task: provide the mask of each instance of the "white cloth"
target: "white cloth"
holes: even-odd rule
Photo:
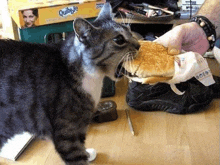
[[[175,84],[177,84],[181,82],[184,82],[194,77],[204,85],[207,86],[209,86],[215,83],[211,72],[207,62],[199,53],[191,52],[187,52],[180,54],[175,57],[175,72],[173,78],[165,82],[171,85],[171,89],[176,93],[180,95],[184,94],[184,92],[180,92],[176,87]]]

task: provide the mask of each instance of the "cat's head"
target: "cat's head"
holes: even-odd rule
[[[89,22],[86,20],[81,18],[77,18],[74,22],[75,38],[76,38],[74,42],[77,49],[78,54],[82,55],[83,61],[88,71],[92,72],[94,68],[99,70],[101,72],[106,76],[110,77],[112,80],[116,80],[121,77],[120,71],[122,62],[130,57],[135,55],[138,50],[140,46],[137,39],[132,35],[130,28],[114,21],[112,17],[111,7],[109,3],[106,3],[103,7],[98,16],[93,22]]]

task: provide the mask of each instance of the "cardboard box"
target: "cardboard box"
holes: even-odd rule
[[[105,2],[105,0],[86,0],[88,1],[82,0],[18,0],[10,0],[8,1],[9,11],[12,17],[20,29],[21,28],[25,28],[38,26],[57,23],[63,22],[70,21],[74,20],[76,17],[89,18],[96,17],[100,11]]]

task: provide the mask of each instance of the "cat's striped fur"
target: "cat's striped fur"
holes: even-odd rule
[[[27,131],[36,135],[50,137],[53,141],[56,149],[66,164],[73,165],[86,165],[88,156],[85,150],[84,144],[87,128],[90,122],[94,110],[100,98],[103,78],[107,76],[114,80],[118,79],[115,73],[119,65],[127,55],[134,55],[139,48],[138,42],[132,35],[128,28],[113,21],[111,17],[111,8],[109,4],[105,4],[97,19],[94,22],[90,23],[83,19],[79,18],[74,21],[74,33],[61,43],[52,45],[28,43],[9,40],[0,40],[0,149],[5,142],[15,134]]]

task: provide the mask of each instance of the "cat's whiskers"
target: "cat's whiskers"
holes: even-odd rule
[[[122,65],[120,69],[119,68],[119,73],[120,73],[127,75],[128,75],[128,71],[126,70],[125,69],[125,73],[122,73],[122,71],[124,67],[124,62],[128,61],[129,65],[130,64],[132,60],[133,60],[135,55],[136,55],[137,51],[130,51],[129,53],[128,51],[120,61],[119,64],[122,62]]]
[[[132,17],[125,17],[126,19],[126,24],[124,24],[128,27],[132,26],[131,25],[132,20],[134,16],[130,16]]]
[[[126,25],[125,20],[121,12],[119,10],[120,17],[121,15],[122,23],[122,24]]]
[[[129,18],[125,16],[126,24],[126,26],[128,26]]]
[[[133,61],[136,55],[135,53],[135,56],[131,56],[130,58],[131,58],[129,61],[129,65],[131,71],[132,69],[132,65],[133,65],[132,61]]]
[[[129,65],[131,71],[132,66],[132,62],[131,62],[133,59],[133,58],[132,56],[130,61],[129,60]]]
[[[119,72],[117,73],[121,74],[122,73],[123,65],[124,62],[129,53],[129,52],[125,54],[118,63],[117,66],[121,66],[120,65],[122,62],[121,68],[117,68],[119,69]],[[124,73],[123,72],[123,74],[124,74]]]
[[[128,56],[127,54],[125,61],[129,61],[130,57],[130,53]],[[126,69],[124,73],[126,75],[128,75],[128,71]],[[123,67],[126,68],[124,66],[125,64],[123,62]],[[126,79],[125,75],[124,78],[125,79]]]
[[[128,27],[130,27],[133,16],[131,17],[129,17],[123,16],[121,12],[119,10],[118,12],[120,15],[122,20],[122,24]]]
[[[129,57],[128,55],[128,64],[130,68],[132,64],[131,60],[132,62],[134,58],[134,55],[130,55]],[[126,75],[129,75],[129,73],[126,69]]]
[[[130,18],[129,16],[128,23],[129,28],[130,27],[132,22],[132,20],[134,17],[134,16],[133,14]]]
[[[123,64],[128,55],[127,55],[129,52],[125,54],[119,62],[118,65],[121,63],[122,63],[122,65],[119,71],[120,74],[122,72]]]

